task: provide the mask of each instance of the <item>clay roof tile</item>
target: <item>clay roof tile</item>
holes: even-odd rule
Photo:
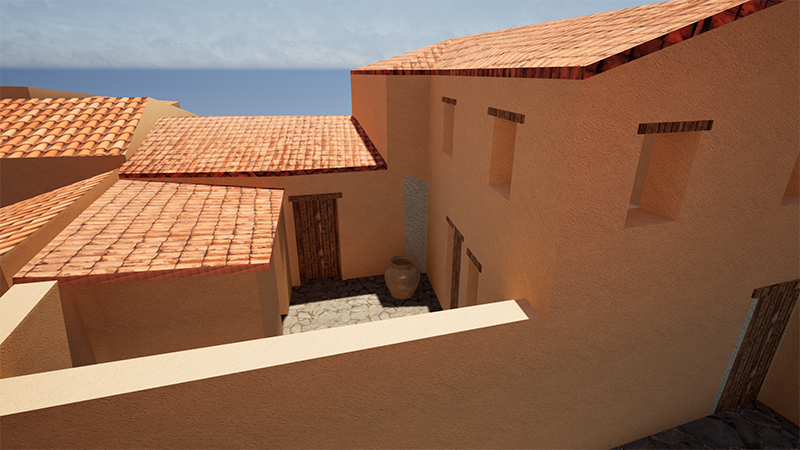
[[[619,53],[631,52],[638,58],[673,44],[734,21],[780,2],[753,0],[675,0],[666,2],[591,15],[455,38],[355,69],[351,73],[391,73],[422,70],[449,75],[478,75],[504,76],[502,69],[565,67],[584,68],[600,63],[594,72],[603,70],[602,61],[614,59]],[[580,79],[588,77],[582,70],[573,70],[570,76]],[[524,77],[543,77],[544,72],[526,71]],[[655,39],[660,45],[651,45]]]
[[[137,126],[147,99],[141,98],[90,97],[83,99],[4,99],[0,104],[0,142],[3,146],[14,145],[13,149],[0,152],[0,157],[18,157],[29,152],[36,151],[38,156],[67,156],[64,152],[77,146],[60,146],[54,155],[51,146],[57,143],[83,143],[82,148],[88,148],[93,154],[104,155],[108,149],[100,148],[101,152],[95,152],[95,147],[85,147],[88,145],[97,145],[106,137],[105,141],[127,139],[123,146],[129,145],[131,135]],[[138,116],[122,118],[115,115],[124,109],[139,110]],[[129,129],[131,134],[125,137],[118,136],[120,129]],[[49,145],[42,151],[38,145],[43,143]],[[120,128],[110,132],[111,126]],[[49,135],[57,138],[45,139]]]
[[[273,117],[169,117],[159,119],[134,156],[120,167],[120,177],[137,177],[204,176],[211,174],[218,176],[269,176],[385,169],[385,162],[355,118],[348,116],[277,116]]]
[[[61,281],[91,282],[124,280],[131,276],[146,277],[164,276],[163,271],[170,270],[169,276],[190,276],[212,270],[216,273],[233,273],[239,271],[266,270],[271,259],[272,243],[276,235],[278,217],[282,206],[283,190],[124,180],[120,180],[104,193],[13,277],[15,282],[54,279]],[[237,234],[220,232],[224,228],[219,225],[229,219],[233,225],[240,219],[253,226],[237,228]],[[241,239],[260,242],[260,246],[238,245]]]

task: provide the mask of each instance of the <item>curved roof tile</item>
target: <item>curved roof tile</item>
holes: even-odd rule
[[[165,117],[159,119],[134,156],[120,167],[120,178],[152,178],[190,176],[235,176],[269,176],[378,170],[385,170],[386,164],[356,119],[350,116],[247,116],[243,117]]]
[[[50,280],[76,284],[152,278],[181,277],[201,274],[266,270],[271,259],[272,245],[277,227],[284,190],[128,180],[118,180],[15,275],[14,283]]]
[[[122,122],[117,126],[137,126],[149,98],[86,97],[88,98],[12,98],[0,99],[0,158],[71,156],[75,154],[62,146],[74,143],[82,143],[80,155],[108,156],[121,155],[130,142],[130,137],[116,136],[110,127],[112,123]],[[123,118],[122,110],[130,112],[128,118]],[[103,140],[110,141],[112,145],[100,144]],[[52,138],[45,137],[59,135],[55,143]]]
[[[47,223],[49,219],[60,213],[112,173],[107,172],[37,196],[5,207],[0,210],[0,256],[13,249],[15,245],[21,242]]]
[[[667,2],[538,24],[455,38],[352,70],[352,74],[409,74],[584,79],[744,17],[785,0],[675,0]]]

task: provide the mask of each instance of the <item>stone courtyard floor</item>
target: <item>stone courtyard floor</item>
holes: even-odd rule
[[[440,311],[442,309],[426,275],[421,273],[420,282],[413,296],[406,300],[397,300],[391,296],[382,276],[372,276],[343,280],[339,277],[328,277],[302,281],[300,287],[293,287],[288,315],[283,316],[283,334],[285,335],[382,320],[411,315]]]
[[[800,428],[758,400],[740,405],[658,433],[612,449],[615,450],[671,449],[800,449]]]

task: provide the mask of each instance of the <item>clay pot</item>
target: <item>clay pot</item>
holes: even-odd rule
[[[393,298],[401,300],[410,298],[414,293],[419,283],[420,277],[420,271],[414,264],[412,258],[407,256],[397,256],[391,259],[392,264],[385,270],[385,282]]]

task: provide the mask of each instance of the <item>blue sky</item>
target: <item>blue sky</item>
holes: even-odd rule
[[[113,96],[148,96],[180,101],[183,108],[204,115],[245,115],[350,114],[348,70],[455,37],[656,3],[652,0],[607,0],[379,1],[154,1],[150,0],[74,1],[0,1],[0,84],[21,85]]]

